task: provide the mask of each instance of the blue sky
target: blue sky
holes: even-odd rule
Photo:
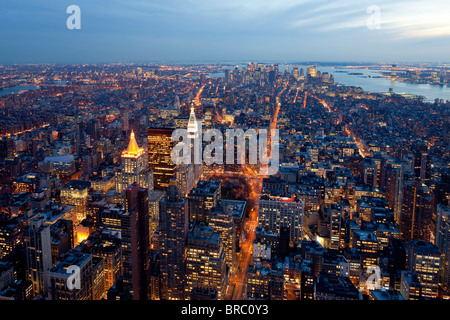
[[[446,62],[450,60],[450,1],[446,0],[217,0],[165,0],[161,1],[145,0],[11,0],[0,3],[0,64],[25,63],[80,63],[174,61],[276,61],[280,62],[303,61],[413,62]],[[78,5],[81,10],[81,30],[69,30],[66,26],[67,15],[66,10],[69,5]],[[371,6],[378,6],[380,10],[380,29],[369,29],[366,24],[371,15],[366,9]]]

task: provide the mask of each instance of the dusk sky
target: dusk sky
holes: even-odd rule
[[[267,61],[288,62],[311,61],[374,62],[448,62],[450,54],[450,0],[236,0],[166,0],[162,1],[142,0],[57,0],[14,0],[2,2],[0,6],[0,35],[1,41],[0,64],[29,63],[98,63],[121,62],[190,62]],[[78,5],[81,10],[81,30],[68,30],[66,20],[71,15],[65,12],[69,5]],[[380,8],[380,28],[371,30],[366,25],[371,14],[367,13],[367,8],[374,5]]]

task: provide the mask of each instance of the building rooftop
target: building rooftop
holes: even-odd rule
[[[68,274],[67,270],[71,265],[75,265],[79,267],[83,265],[87,262],[92,258],[92,255],[85,253],[84,253],[73,251],[70,252],[65,254],[62,260],[50,268],[49,272],[63,274]]]
[[[232,210],[232,214],[233,218],[238,219],[244,218],[243,217],[245,210],[246,204],[247,202],[243,200],[237,200],[221,199],[221,202],[223,206],[227,206],[228,210]]]

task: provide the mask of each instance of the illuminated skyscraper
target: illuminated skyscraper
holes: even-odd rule
[[[121,170],[116,173],[116,192],[124,196],[123,192],[129,185],[135,182],[139,184],[140,187],[146,188],[151,192],[153,189],[153,179],[151,170],[149,170],[146,155],[144,149],[139,147],[135,138],[134,132],[132,131],[127,149],[122,152],[121,159]]]
[[[378,265],[378,250],[379,246],[378,239],[373,231],[354,229],[353,228],[351,237],[352,241],[351,248],[354,249],[358,249],[361,257],[360,261],[361,263],[361,267],[364,271],[372,265]]]
[[[204,289],[215,290],[219,299],[223,298],[225,293],[228,280],[226,273],[226,256],[221,239],[221,233],[215,232],[213,227],[197,224],[188,234],[187,241],[186,274],[186,287],[185,285],[186,298],[190,296],[194,289]]]
[[[76,224],[80,222],[86,218],[87,210],[87,204],[88,192],[92,183],[80,180],[71,180],[61,188],[61,203],[65,204],[74,205],[76,208],[76,221],[72,221]]]
[[[427,146],[422,140],[414,145],[413,153],[413,163],[415,176],[427,182],[431,179],[431,159],[429,154]]]
[[[302,240],[303,234],[303,226],[304,202],[294,196],[290,198],[275,196],[264,194],[259,198],[258,209],[259,207],[258,218],[259,227],[269,230],[276,234],[280,234],[281,227],[289,227],[289,240],[291,245],[298,243]]]
[[[83,244],[83,248],[82,252],[89,253],[94,257],[103,259],[104,263],[104,275],[105,281],[104,292],[107,292],[111,288],[122,273],[122,248],[120,239],[112,237],[107,234],[92,234]]]
[[[441,280],[443,287],[448,295],[450,292],[450,240],[450,208],[440,203],[437,207],[436,228],[435,243],[441,253],[442,257],[441,266]]]
[[[148,292],[149,268],[149,255],[148,253],[150,245],[149,236],[149,224],[148,191],[146,188],[140,188],[137,183],[133,183],[125,189],[124,193],[125,199],[124,203],[125,207],[109,204],[103,207],[99,212],[99,222],[104,228],[120,232],[122,248],[122,265],[123,271],[120,281],[123,294],[133,300],[146,300]]]
[[[316,77],[317,73],[317,69],[316,66],[309,66],[306,71],[307,76],[309,76],[313,78]]]
[[[78,252],[71,252],[66,254],[62,260],[50,268],[46,278],[48,287],[48,300],[94,300],[94,283],[93,270],[95,266],[92,255],[90,254]],[[68,288],[67,283],[69,282],[72,271],[68,272],[68,268],[75,266],[79,268],[79,288]],[[102,273],[102,277],[101,289],[104,294],[104,273]],[[103,260],[97,258],[97,263],[103,264]],[[74,286],[76,283],[76,279],[73,284]]]
[[[148,128],[148,157],[149,169],[151,169],[153,173],[154,189],[164,189],[168,188],[170,179],[175,178],[176,176],[176,165],[172,162],[171,154],[174,144],[171,137],[174,130],[173,128]]]
[[[403,201],[399,228],[401,235],[404,240],[421,240],[430,241],[433,230],[431,230],[431,224],[433,205],[433,199],[431,190],[425,185],[423,183],[421,179],[416,179],[413,181],[408,181],[404,183],[403,197]]]
[[[159,221],[159,244],[161,255],[160,262],[161,270],[161,297],[164,299],[170,299],[183,300],[185,296],[185,249],[188,227],[188,203],[185,197],[180,193],[176,179],[172,179],[166,194],[164,198],[160,200]]]
[[[202,167],[201,157],[198,159],[196,159],[195,154],[201,155],[201,147],[200,143],[196,143],[193,141],[200,141],[200,135],[202,134],[201,129],[201,121],[197,121],[195,114],[194,106],[192,104],[187,130],[191,145],[191,163],[193,167],[194,179],[194,184],[199,180],[202,174],[202,170],[203,166]],[[186,191],[190,192],[190,188]]]
[[[33,294],[44,294],[47,288],[44,277],[52,265],[51,244],[50,226],[46,225],[44,216],[39,216],[34,218],[30,221],[28,226],[24,231],[24,235],[27,259],[27,271],[28,269],[27,277],[33,284]]]
[[[217,180],[200,180],[197,185],[196,188],[192,189],[188,196],[189,201],[190,215],[190,219],[193,219],[199,221],[207,222],[207,217],[209,213],[212,208],[218,205],[221,197],[221,182]]]
[[[334,203],[331,203],[329,208],[326,208],[329,210],[330,220],[330,248],[336,250],[340,249],[341,224],[342,221],[341,212]]]
[[[299,77],[299,70],[297,66],[294,66],[292,72],[292,76],[296,79],[300,78]]]
[[[440,259],[441,259],[439,250],[435,245],[430,242],[418,240],[410,240],[408,244],[408,268],[416,274],[422,287],[422,296],[436,298],[438,294],[439,285]]]
[[[150,246],[149,235],[149,220],[148,197],[148,190],[145,188],[140,188],[137,183],[133,183],[125,189],[126,201],[126,213],[121,220],[122,224],[122,239],[128,244],[123,249],[123,280],[133,294],[133,300],[146,300],[148,291],[149,267],[149,250]]]
[[[224,248],[226,256],[226,262],[231,271],[235,268],[236,254],[236,230],[233,219],[233,211],[230,207],[225,204],[220,203],[219,205],[211,209],[207,219],[208,226],[213,227],[215,232],[220,232],[222,241]]]

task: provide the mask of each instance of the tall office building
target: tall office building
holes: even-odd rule
[[[333,203],[331,203],[329,208],[326,209],[329,210],[330,220],[330,248],[336,250],[340,249],[341,237],[341,210]]]
[[[417,276],[422,287],[422,296],[427,297],[436,298],[438,295],[439,283],[440,263],[441,255],[438,248],[430,242],[418,240],[410,240],[408,243],[408,269],[414,272]]]
[[[207,222],[207,217],[209,213],[212,208],[218,205],[221,197],[221,182],[217,180],[200,180],[195,188],[191,190],[188,196],[189,201],[190,215],[190,219],[193,219],[199,221]]]
[[[104,291],[107,292],[111,288],[122,273],[122,248],[120,239],[110,236],[107,234],[92,234],[87,240],[83,242],[82,248],[82,252],[92,254],[93,257],[102,259],[104,264],[104,283],[105,281]]]
[[[176,174],[176,166],[172,161],[171,155],[174,144],[171,137],[174,130],[173,128],[148,128],[148,157],[149,169],[151,169],[153,173],[154,189],[164,189],[168,188],[170,179],[175,178]]]
[[[126,296],[130,299],[137,300],[144,300],[147,298],[149,282],[149,249],[150,245],[149,236],[149,223],[148,192],[146,188],[140,188],[137,183],[133,183],[124,190],[125,198],[124,207],[116,205],[109,204],[103,207],[98,213],[100,226],[113,231],[119,232],[122,246],[122,276],[120,279],[121,295]],[[114,289],[115,291],[119,286],[117,282]]]
[[[309,76],[313,78],[317,76],[317,70],[316,66],[309,66],[306,71],[307,76]]]
[[[351,248],[354,249],[358,249],[360,253],[360,259],[361,267],[365,273],[371,265],[378,265],[378,250],[379,246],[378,239],[373,231],[354,229],[353,228],[351,237],[352,241]]]
[[[226,257],[224,248],[221,239],[221,233],[215,232],[213,227],[202,225],[204,224],[196,224],[193,229],[188,233],[187,242],[186,265],[186,284],[185,288],[186,298],[190,297],[194,290],[213,290],[217,292],[218,300],[224,297],[228,280],[226,272]]]
[[[433,230],[431,230],[431,226],[433,207],[433,199],[431,190],[425,185],[423,183],[421,179],[416,179],[412,181],[408,181],[404,183],[402,207],[399,229],[402,237],[405,240],[421,240],[430,241]]]
[[[422,140],[414,145],[413,150],[413,164],[415,176],[427,182],[431,179],[431,159],[429,154],[427,146]]]
[[[271,231],[276,234],[280,234],[281,227],[289,227],[289,237],[290,245],[295,245],[293,244],[298,243],[302,240],[303,233],[304,202],[295,196],[290,198],[275,196],[265,194],[260,196],[258,204],[258,219],[259,227]]]
[[[149,221],[148,198],[148,190],[145,188],[140,188],[137,183],[133,183],[125,189],[126,201],[126,211],[121,218],[121,234],[123,254],[123,275],[124,287],[132,293],[134,300],[147,300],[149,281],[149,267],[150,263],[149,250],[150,245],[149,236]]]
[[[436,227],[435,240],[435,244],[438,248],[441,253],[442,258],[441,263],[440,280],[446,293],[449,294],[450,292],[450,248],[450,208],[442,204],[437,205]]]
[[[188,136],[191,145],[191,163],[193,168],[194,178],[194,184],[199,180],[202,174],[203,167],[201,159],[195,159],[195,155],[196,153],[201,156],[201,149],[202,147],[200,143],[196,143],[193,141],[200,141],[200,135],[202,134],[201,129],[201,121],[197,121],[195,114],[195,110],[193,104],[190,111],[190,115],[187,128]],[[188,192],[191,191],[189,187]]]
[[[47,274],[46,278],[48,289],[48,300],[94,300],[94,265],[93,256],[90,254],[78,252],[70,252],[65,255],[62,260],[53,266],[51,268]],[[73,280],[72,284],[74,287],[69,288],[68,284],[73,271],[69,268],[74,266],[78,267],[79,272],[75,271],[78,275],[78,280]],[[98,258],[97,263],[102,262],[99,263],[103,264],[103,260]],[[101,283],[103,292],[104,294],[104,283]],[[99,279],[104,281],[104,272],[103,274],[103,278]],[[79,288],[75,286],[79,284]]]
[[[130,140],[127,149],[122,152],[121,159],[121,169],[116,174],[115,188],[116,192],[124,196],[123,192],[131,183],[137,182],[141,188],[147,188],[150,193],[153,189],[153,178],[151,170],[148,169],[148,164],[145,152],[143,148],[139,148],[135,138],[134,132],[132,131],[130,136]]]
[[[90,188],[91,183],[87,181],[77,180],[71,180],[67,183],[61,187],[61,192],[60,197],[63,204],[75,205],[77,220],[72,222],[75,224],[79,223],[86,218],[87,212],[87,206],[88,192]]]
[[[294,66],[292,72],[292,76],[296,79],[300,78],[299,77],[299,71],[298,66]]]
[[[212,208],[207,218],[207,224],[215,229],[213,230],[221,234],[221,240],[224,247],[225,252],[226,256],[226,262],[231,273],[234,270],[236,261],[236,229],[233,218],[233,208],[221,202],[219,205]]]
[[[161,285],[161,299],[168,299],[183,300],[185,297],[185,249],[188,227],[188,203],[185,197],[180,193],[176,179],[172,179],[165,196],[160,200],[159,219],[159,244],[161,255],[160,259]]]
[[[160,202],[166,193],[162,190],[154,190],[150,196],[149,199],[149,230],[150,244],[150,248],[157,248],[158,244],[153,242],[155,242],[153,236],[154,236],[159,224],[159,218]]]
[[[32,282],[34,295],[40,294],[44,295],[46,291],[45,276],[52,265],[51,240],[50,226],[46,225],[44,216],[38,216],[33,218],[29,222],[29,224],[24,231],[24,236],[27,260],[27,278]]]

